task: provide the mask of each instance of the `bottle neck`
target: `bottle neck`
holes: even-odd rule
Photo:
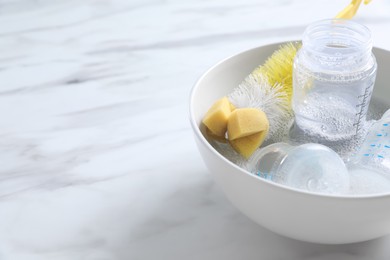
[[[347,20],[334,19],[330,20],[323,20],[308,26],[304,33],[302,43],[303,45],[301,50],[306,59],[319,63],[321,67],[328,67],[332,70],[339,70],[347,66],[349,70],[355,68],[360,68],[368,66],[372,66],[373,60],[371,50],[372,52],[372,43],[371,34],[368,28],[360,24]]]

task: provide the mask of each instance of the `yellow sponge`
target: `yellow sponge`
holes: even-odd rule
[[[268,129],[264,130],[264,131],[251,135],[233,140],[229,140],[229,142],[234,149],[236,151],[247,159],[255,152],[258,147],[260,147],[264,140],[268,132]]]
[[[205,126],[211,131],[211,133],[219,137],[224,137],[227,129],[227,123],[231,113],[235,108],[230,102],[227,97],[223,97],[214,103],[210,109],[208,111],[204,117],[202,121]]]
[[[241,108],[233,111],[229,117],[227,125],[228,135],[229,140],[233,140],[244,137],[270,129],[269,128],[269,122],[265,113],[259,109],[253,108]]]

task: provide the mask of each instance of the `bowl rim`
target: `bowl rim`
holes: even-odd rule
[[[200,130],[195,120],[195,113],[194,109],[195,95],[199,86],[203,80],[207,77],[209,73],[222,64],[245,53],[251,52],[261,48],[270,47],[287,43],[295,41],[293,40],[289,41],[274,42],[264,45],[259,46],[242,51],[236,53],[225,58],[221,60],[211,67],[204,72],[198,79],[193,86],[190,93],[189,112],[189,117],[190,123],[195,135],[207,148],[210,151],[220,159],[243,174],[245,174],[254,179],[254,181],[259,181],[266,185],[270,185],[274,188],[281,189],[284,191],[292,193],[296,193],[307,196],[312,196],[321,198],[326,199],[334,199],[357,200],[369,200],[390,198],[390,191],[385,193],[365,194],[352,195],[346,194],[328,194],[316,193],[295,188],[280,184],[267,180],[261,178],[250,173],[246,170],[242,168],[230,161],[222,155],[215,149],[211,145],[203,135]],[[380,51],[389,52],[389,51],[381,48],[375,47],[372,48]]]

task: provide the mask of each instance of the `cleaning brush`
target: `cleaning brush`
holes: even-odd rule
[[[287,94],[287,98],[290,103],[292,95],[292,78],[293,64],[294,58],[301,45],[302,44],[295,42],[297,43],[288,43],[280,46],[279,50],[275,51],[266,61],[265,63],[254,70],[251,74],[255,76],[261,74],[265,76],[271,86],[281,86],[279,89]]]
[[[257,68],[248,76],[244,80],[228,97],[231,103],[238,108],[250,107],[260,109],[267,115],[269,122],[269,132],[266,141],[280,142],[286,135],[292,119],[293,115],[291,108],[292,86],[292,77],[293,63],[295,56],[301,45],[300,43],[288,43],[283,45],[268,58],[265,63]]]
[[[288,96],[284,89],[283,85],[278,83],[271,86],[265,76],[260,73],[252,73],[236,88],[233,91],[228,97],[228,98],[233,105],[238,108],[247,108],[247,107],[260,109],[266,114],[269,122],[269,132],[266,140],[273,139],[280,139],[281,134],[286,132],[292,115],[289,104]]]
[[[244,80],[227,98],[220,99],[209,109],[203,121],[209,131],[214,127],[214,135],[218,130],[227,131],[228,143],[237,153],[229,154],[227,150],[222,147],[215,147],[231,161],[237,163],[242,159],[237,159],[238,154],[248,159],[258,147],[264,142],[281,142],[287,135],[293,113],[291,107],[293,60],[299,48],[300,44],[296,43],[289,43],[282,46],[267,59],[264,65],[258,67],[249,75]],[[255,108],[259,110],[248,110],[248,108]],[[257,127],[256,132],[250,132]]]

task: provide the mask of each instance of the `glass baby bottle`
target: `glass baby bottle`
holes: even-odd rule
[[[369,29],[358,23],[347,20],[334,19],[320,21],[309,25],[304,32],[301,48],[295,57],[293,71],[293,94],[292,105],[295,116],[295,122],[290,132],[290,136],[293,140],[304,138],[300,141],[310,141],[327,145],[332,147],[332,142],[337,143],[351,139],[361,131],[363,120],[365,120],[374,85],[377,67],[376,61],[372,51],[372,41]]]

